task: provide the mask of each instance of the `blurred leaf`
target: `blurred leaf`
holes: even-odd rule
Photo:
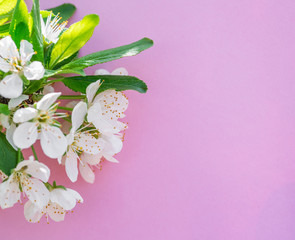
[[[33,19],[32,31],[31,36],[32,40],[33,48],[37,53],[38,54],[33,55],[32,60],[35,61],[33,60],[39,61],[43,63],[44,61],[43,42],[43,37],[41,29],[41,24],[40,11],[39,0],[33,0],[33,4],[32,8],[31,15]]]
[[[91,76],[87,76],[83,77],[78,76],[65,78],[62,81],[66,86],[72,90],[77,92],[86,93],[86,89],[88,85],[99,80],[101,80],[102,85],[100,87],[98,91],[98,93],[109,89],[113,89],[117,91],[132,90],[133,90],[137,91],[141,93],[145,93],[147,90],[147,85],[141,80],[137,78],[132,76],[116,75],[95,75]]]
[[[4,173],[9,176],[11,174],[11,170],[15,168],[17,164],[18,155],[18,151],[15,150],[10,144],[7,140],[5,134],[1,132],[0,133],[0,170]]]
[[[19,48],[20,46],[20,41],[23,40],[30,40],[29,37],[30,33],[29,32],[28,21],[29,23],[29,15],[28,10],[26,4],[23,0],[18,0],[13,13],[12,19],[10,24],[9,33],[14,41],[17,47]]]
[[[144,38],[140,40],[131,44],[119,47],[106,50],[87,55],[71,62],[63,66],[62,69],[70,69],[74,68],[79,69],[77,68],[83,69],[94,65],[111,61],[124,57],[136,55],[142,51],[147,49],[154,45],[152,40],[147,38]]]
[[[0,114],[9,115],[10,115],[10,111],[7,104],[0,103]]]
[[[54,15],[57,15],[59,12],[59,15],[62,19],[64,21],[68,20],[71,16],[75,13],[76,9],[75,5],[67,3],[66,3],[59,6],[52,8],[46,10],[48,11],[52,11]]]

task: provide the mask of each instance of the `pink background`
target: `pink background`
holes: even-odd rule
[[[92,185],[80,180],[74,185],[67,180],[63,168],[59,168],[55,160],[44,159],[45,164],[58,169],[55,179],[61,184],[78,190],[86,202],[78,206],[72,214],[68,214],[65,222],[46,224],[44,219],[39,225],[28,224],[23,217],[23,205],[0,212],[0,235],[6,239],[43,239],[162,240],[194,239],[201,240],[279,240],[295,239],[295,70],[294,66],[295,40],[295,0],[151,0],[147,1],[129,0],[97,1],[91,0],[71,0],[79,8],[71,22],[77,21],[88,13],[100,14],[101,22],[90,42],[83,48],[82,55],[92,52],[126,44],[146,36],[155,40],[155,47],[138,56],[104,64],[103,67],[109,70],[122,66],[126,67],[131,75],[135,75],[148,82],[149,92],[145,95],[129,91],[130,106],[127,112],[129,124],[124,149],[118,156],[120,164],[105,163],[102,171],[96,171],[96,182]],[[64,1],[42,1],[43,8],[56,6]],[[94,67],[88,73],[93,73]]]

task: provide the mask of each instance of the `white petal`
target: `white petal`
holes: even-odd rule
[[[119,163],[119,161],[115,159],[112,155],[106,154],[104,154],[104,158],[109,161],[115,163]]]
[[[79,193],[77,191],[67,188],[67,192],[73,196],[76,200],[77,202],[82,203],[83,203],[83,199]]]
[[[67,140],[66,138],[59,128],[48,125],[44,126],[42,126],[40,138],[41,148],[42,146],[43,151],[48,157],[53,158],[57,158],[62,155],[63,155],[66,150],[67,146]]]
[[[10,59],[15,58],[19,59],[19,54],[17,50],[17,48],[14,42],[11,37],[12,36],[8,36],[0,40],[0,55],[3,59],[4,58]]]
[[[72,114],[72,127],[73,131],[75,131],[81,126],[84,121],[85,116],[87,112],[87,105],[86,103],[81,101],[74,107]]]
[[[95,71],[95,75],[109,75],[110,73],[110,72],[104,69],[99,69]]]
[[[121,67],[122,68],[118,68],[114,70],[111,74],[114,75],[128,75],[128,72],[125,68]]]
[[[63,221],[65,217],[66,213],[66,212],[62,207],[55,203],[50,203],[50,204],[47,209],[47,212],[51,219],[57,222]]]
[[[47,188],[45,186],[40,180],[32,178],[27,178],[23,184],[22,182],[23,190],[24,191],[31,202],[41,209],[47,205],[49,200],[49,192]]]
[[[77,201],[75,197],[69,192],[66,190],[58,188],[56,188],[50,192],[50,201],[56,203],[66,210],[70,210],[74,208],[76,205]]]
[[[6,138],[7,140],[15,150],[19,150],[18,149],[14,143],[13,140],[13,135],[16,128],[16,125],[14,124],[10,124],[12,125],[8,128],[7,129],[6,134]]]
[[[27,221],[30,222],[34,223],[38,222],[41,218],[43,214],[41,209],[34,204],[30,201],[29,202],[28,200],[24,206],[24,215]]]
[[[36,142],[38,135],[37,129],[38,125],[36,123],[32,122],[26,122],[21,124],[16,128],[16,129],[13,136],[13,141],[16,146],[21,149],[30,147],[30,146]]]
[[[30,64],[30,65],[24,67],[24,73],[25,77],[29,80],[39,80],[44,77],[45,70],[41,62],[37,61],[35,61]]]
[[[96,165],[100,163],[102,156],[101,154],[96,154],[96,155],[84,153],[82,153],[80,158],[87,163],[91,165]]]
[[[0,205],[2,209],[8,208],[13,206],[20,198],[20,192],[18,182],[11,181],[13,180],[12,177],[6,181],[0,184]]]
[[[24,167],[25,167],[25,172],[35,178],[42,180],[43,182],[47,182],[49,180],[50,174],[50,170],[46,165],[35,160],[23,160],[25,161],[21,161],[17,166],[15,170],[17,171]]]
[[[80,150],[89,154],[97,154],[101,152],[104,146],[104,142],[105,143],[102,139],[97,139],[91,135],[91,134],[83,132],[78,134],[79,138],[76,141],[77,146],[78,144],[79,150]]]
[[[97,82],[92,83],[89,85],[88,86],[86,90],[86,94],[88,102],[89,103],[90,103],[94,100],[93,99],[97,92],[100,86],[100,80],[95,81]]]
[[[97,120],[97,119],[101,119],[102,113],[102,111],[100,103],[96,103],[94,104],[88,109],[87,120],[87,121],[91,123]]]
[[[0,70],[6,73],[10,71],[12,68],[12,67],[8,62],[1,58],[0,59]]]
[[[14,114],[13,119],[14,122],[17,123],[27,122],[27,121],[31,120],[37,116],[38,112],[38,110],[34,108],[30,107],[26,107],[28,108],[21,108],[17,110]]]
[[[80,173],[84,180],[89,183],[94,183],[95,177],[95,175],[93,171],[86,162],[87,161],[84,161],[79,163],[79,167]]]
[[[50,108],[50,107],[57,99],[61,94],[61,92],[58,92],[54,93],[50,93],[45,95],[37,104],[37,109],[42,110],[46,110]]]
[[[67,175],[72,182],[73,182],[77,181],[78,173],[78,168],[77,163],[78,157],[76,153],[70,148],[66,155],[65,162],[65,168]]]
[[[27,41],[26,40],[22,40],[20,44],[20,56],[21,60],[23,63],[24,64],[29,61],[30,61],[32,57],[35,53],[33,49],[33,45]]]
[[[112,134],[101,134],[101,138],[105,141],[105,146],[103,150],[103,152],[108,154],[110,155],[114,155],[118,153],[122,150],[123,145],[122,141],[119,136]]]
[[[16,107],[22,103],[24,101],[30,98],[29,97],[28,95],[22,95],[17,98],[14,98],[9,101],[8,104],[9,109],[12,109]]]
[[[6,76],[0,83],[0,95],[1,95],[6,98],[15,98],[19,97],[22,93],[23,89],[23,83],[22,79],[17,75],[19,74],[13,74]]]

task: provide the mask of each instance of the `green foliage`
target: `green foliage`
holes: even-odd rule
[[[0,25],[4,24],[5,23],[9,20],[11,19],[14,7],[16,6],[17,0],[0,0]]]
[[[59,12],[59,16],[63,19],[62,20],[66,21],[67,20],[75,13],[76,9],[75,5],[67,3],[63,4],[54,8],[47,9],[47,11],[52,11],[54,15],[57,15]]]
[[[7,104],[0,103],[0,114],[9,115],[10,115],[10,111]]]
[[[30,34],[28,25],[29,21],[29,15],[27,7],[24,1],[25,0],[18,0],[15,8],[13,14],[12,19],[10,24],[9,33],[14,41],[17,47],[19,48],[20,46],[20,41],[23,40],[30,40]]]
[[[96,14],[92,14],[86,16],[80,21],[70,26],[70,28],[63,33],[56,44],[54,46],[52,51],[49,65],[49,69],[54,69],[55,65],[70,57],[82,48],[91,37],[95,28],[99,22],[99,18]]]
[[[33,21],[31,36],[32,39],[33,49],[38,53],[34,55],[32,59],[33,60],[44,62],[44,58],[43,41],[43,37],[41,29],[41,24],[40,11],[39,0],[33,0],[33,4],[31,14]]]
[[[140,40],[131,44],[119,47],[106,50],[87,55],[71,62],[63,66],[62,69],[74,69],[72,68],[79,69],[83,69],[94,65],[111,61],[124,57],[136,55],[142,51],[147,49],[154,45],[152,40],[147,38],[144,38]]]
[[[98,93],[109,89],[113,89],[117,91],[132,90],[133,90],[137,91],[141,93],[145,93],[147,90],[147,85],[141,80],[137,78],[132,76],[114,75],[92,75],[94,76],[77,77],[79,76],[64,78],[62,81],[66,86],[72,90],[77,92],[86,93],[86,89],[88,85],[98,80],[101,80],[102,85],[100,87],[98,91]]]
[[[10,144],[7,140],[4,133],[0,132],[0,170],[9,176],[11,172],[11,170],[15,168],[17,164],[18,158],[18,151],[15,150]]]

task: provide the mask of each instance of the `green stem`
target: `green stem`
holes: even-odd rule
[[[69,111],[73,111],[73,108],[64,107],[60,106],[58,106],[58,109]]]
[[[21,149],[18,149],[17,160],[17,165],[21,160]]]
[[[84,95],[62,95],[57,99],[84,99],[87,97]]]
[[[32,145],[31,147],[35,160],[38,161],[38,159],[34,146]]]

